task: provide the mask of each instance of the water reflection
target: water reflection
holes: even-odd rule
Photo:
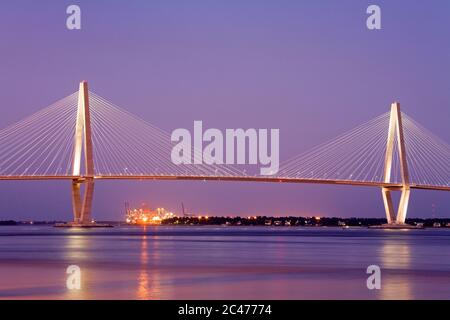
[[[158,261],[160,260],[159,253],[159,243],[155,237],[148,237],[146,228],[144,228],[144,233],[142,237],[141,243],[140,258],[140,272],[138,277],[138,281],[137,298],[142,300],[157,299],[161,299],[161,284],[160,273],[157,269],[151,270],[152,265],[158,265]],[[148,246],[150,242],[152,252],[151,256],[153,264],[149,263],[149,252]]]
[[[450,230],[434,230],[407,232],[396,231],[388,232],[359,229],[348,230],[292,228],[289,233],[282,229],[254,228],[196,228],[184,227],[146,229],[118,227],[113,230],[57,230],[42,226],[34,228],[0,229],[0,298],[103,299],[327,299],[345,299],[349,298],[366,299],[415,299],[419,298],[448,299],[450,295],[448,280],[450,272],[450,240]],[[368,290],[366,286],[367,276],[363,270],[370,264],[378,264],[382,269],[382,290]],[[79,291],[66,289],[67,267],[72,264],[80,266],[82,287]]]
[[[67,237],[65,237],[66,241],[63,252],[64,256],[64,260],[67,264],[64,269],[65,270],[71,265],[76,265],[80,267],[81,271],[81,287],[79,290],[75,289],[71,290],[67,288],[65,280],[64,285],[66,290],[64,299],[89,299],[90,297],[89,291],[90,275],[89,268],[87,264],[92,258],[90,249],[92,244],[91,237],[87,234],[82,234],[79,230],[69,229],[66,231],[69,233]],[[69,275],[65,273],[65,279],[67,279]]]
[[[138,299],[150,299],[149,283],[148,262],[147,240],[147,236],[145,233],[142,238],[141,244],[140,263],[140,272],[138,280],[138,288],[137,295]]]
[[[410,246],[409,241],[405,241],[397,238],[389,238],[385,240],[384,239],[381,250],[382,286],[380,293],[382,299],[413,299],[412,280],[407,276],[407,271],[412,269],[411,247]]]

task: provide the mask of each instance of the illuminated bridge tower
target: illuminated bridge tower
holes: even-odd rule
[[[391,174],[393,162],[394,150],[394,144],[397,140],[397,146],[400,162],[402,185],[401,187],[382,187],[382,194],[385,208],[388,224],[404,224],[405,222],[408,207],[410,192],[410,183],[407,159],[405,145],[401,111],[399,103],[393,103],[391,106],[389,129],[386,150],[383,183],[391,183]],[[391,191],[401,191],[401,196],[397,212],[395,216],[395,214]]]
[[[72,181],[72,199],[74,219],[73,225],[87,225],[92,224],[91,212],[94,188],[94,166],[90,116],[89,103],[89,96],[88,83],[85,81],[81,81],[79,88],[77,114],[75,134],[74,139],[74,145],[72,174],[74,178]],[[84,193],[81,198],[81,186],[84,185]],[[83,163],[84,174],[81,173]],[[83,158],[84,163],[81,162]]]

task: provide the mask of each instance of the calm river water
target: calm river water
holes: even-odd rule
[[[283,227],[201,227],[189,226],[131,227],[127,226],[93,230],[60,229],[47,226],[0,226],[0,299],[370,299],[450,299],[450,229],[440,230],[433,229],[396,231],[389,230]],[[66,270],[69,265],[78,265],[81,271],[81,290],[68,290],[66,286]],[[369,265],[378,265],[381,269],[381,290],[368,290],[366,285],[367,275],[366,270]]]

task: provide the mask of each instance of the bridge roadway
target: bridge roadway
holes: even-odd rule
[[[295,178],[264,176],[197,176],[155,175],[96,175],[92,177],[84,176],[54,175],[39,176],[13,175],[8,176],[0,176],[0,180],[73,180],[82,182],[88,179],[101,180],[180,180],[189,181],[193,180],[200,181],[227,181],[260,182],[283,183],[302,183],[317,184],[340,185],[359,186],[380,187],[384,187],[392,189],[402,189],[402,183],[391,183],[345,180],[312,179],[302,178]],[[415,184],[410,184],[409,187],[415,189],[450,191],[450,186],[439,186]]]

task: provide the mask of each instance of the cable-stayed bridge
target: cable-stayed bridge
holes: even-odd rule
[[[94,186],[94,181],[105,179],[172,180],[204,180],[334,184],[339,185],[368,186],[381,188],[388,223],[401,225],[405,222],[411,189],[424,189],[450,191],[450,146],[401,111],[399,103],[392,103],[390,111],[296,157],[282,163],[278,172],[272,176],[250,175],[230,165],[220,164],[174,164],[171,160],[171,153],[174,145],[169,134],[124,110],[89,90],[87,82],[82,81],[78,92],[66,97],[31,116],[0,131],[0,180],[72,180],[73,226],[89,226],[92,219],[91,214]],[[393,207],[392,191],[401,191],[401,196],[398,210]],[[194,159],[204,157],[200,150],[192,150]]]

